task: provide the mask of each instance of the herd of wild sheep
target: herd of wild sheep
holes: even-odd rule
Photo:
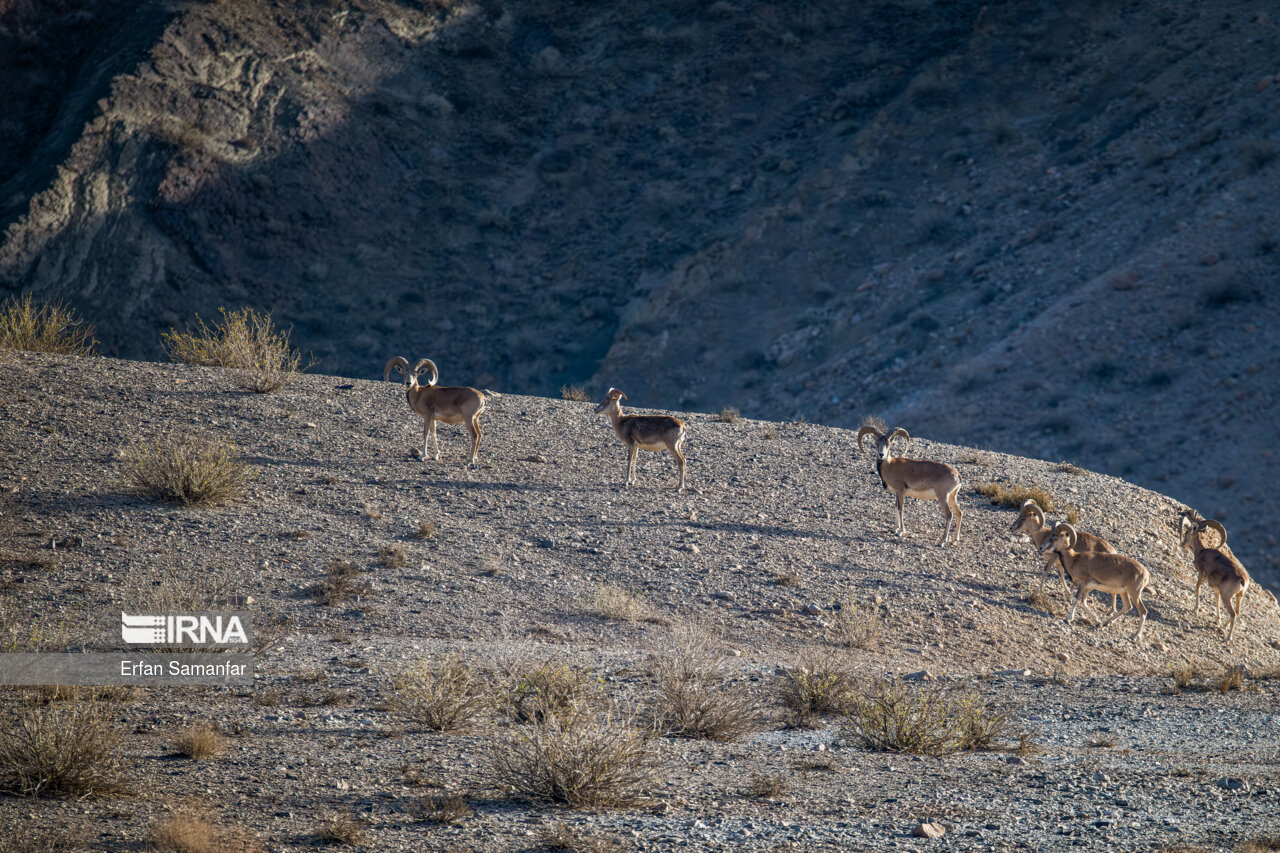
[[[1024,503],[1009,532],[1027,534],[1046,558],[1039,589],[1055,565],[1065,590],[1068,575],[1077,586],[1074,601],[1066,621],[1071,624],[1080,605],[1093,590],[1112,595],[1112,614],[1101,623],[1105,626],[1135,607],[1141,619],[1134,640],[1142,638],[1148,611],[1141,598],[1150,581],[1150,571],[1135,559],[1121,554],[1104,539],[1063,522],[1049,525],[1040,506],[1030,499]],[[903,513],[905,497],[939,502],[946,523],[938,545],[959,541],[962,513],[957,498],[961,484],[959,472],[949,464],[894,454],[893,441],[901,437],[908,453],[912,439],[904,428],[883,432],[872,426],[863,426],[856,435],[859,449],[868,435],[876,440],[876,469],[883,486],[895,496],[897,515],[896,535],[904,535]],[[404,357],[394,357],[385,366],[384,381],[395,371],[403,375],[409,407],[424,421],[422,459],[428,459],[428,439],[434,446],[433,460],[441,459],[434,423],[466,424],[472,438],[468,464],[476,464],[482,432],[478,421],[486,406],[484,393],[474,388],[438,386],[439,368],[429,359],[421,359],[412,368]],[[1218,595],[1215,604],[1216,625],[1221,626],[1221,611],[1224,606],[1229,616],[1225,642],[1230,643],[1251,581],[1248,572],[1226,545],[1226,529],[1217,521],[1204,519],[1191,510],[1180,516],[1181,546],[1190,552],[1198,575],[1195,610],[1199,609],[1201,588],[1207,582]],[[628,450],[627,485],[635,484],[638,450],[669,451],[678,465],[680,491],[686,488],[686,460],[680,449],[686,437],[686,426],[678,417],[655,415],[624,415],[621,404],[627,395],[612,387],[595,412],[607,415],[617,436]],[[430,370],[430,380],[424,385],[418,381],[423,370]],[[1218,544],[1211,546],[1205,542],[1205,533],[1212,533]],[[1124,600],[1125,609],[1118,609],[1118,600]]]

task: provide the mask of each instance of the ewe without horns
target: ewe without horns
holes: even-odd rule
[[[1225,528],[1215,520],[1205,520],[1192,510],[1182,514],[1180,524],[1183,548],[1191,552],[1197,573],[1195,613],[1199,610],[1201,587],[1206,581],[1218,594],[1215,603],[1215,626],[1221,627],[1221,608],[1225,606],[1231,619],[1226,634],[1226,643],[1230,643],[1241,611],[1244,597],[1252,581],[1246,569],[1226,548],[1227,536]],[[1213,530],[1220,539],[1216,548],[1205,547],[1202,535],[1207,530]]]
[[[945,545],[954,519],[955,529],[955,542],[959,543],[962,512],[957,500],[961,479],[957,470],[948,464],[893,455],[891,446],[894,438],[901,437],[906,441],[906,449],[909,453],[911,440],[905,428],[897,428],[886,435],[873,426],[863,426],[857,434],[858,447],[862,449],[864,436],[872,435],[876,438],[878,457],[876,465],[883,486],[895,495],[897,510],[897,536],[904,535],[903,510],[905,497],[937,501],[944,515],[945,527],[938,546]]]
[[[1041,552],[1057,552],[1067,572],[1078,585],[1077,593],[1066,623],[1072,623],[1077,608],[1091,590],[1125,596],[1126,608],[1115,613],[1103,621],[1099,627],[1104,627],[1134,607],[1138,609],[1141,621],[1134,639],[1140,639],[1144,630],[1148,611],[1140,597],[1150,581],[1149,571],[1134,559],[1119,554],[1096,552],[1082,552],[1075,549],[1080,537],[1073,526],[1064,522],[1056,525],[1051,535],[1040,547]]]
[[[430,359],[422,359],[410,369],[407,359],[395,356],[388,362],[384,371],[384,381],[389,380],[392,370],[400,371],[406,384],[406,398],[410,406],[424,421],[424,432],[422,458],[428,459],[428,437],[435,446],[434,461],[440,461],[440,452],[435,426],[437,420],[449,424],[466,423],[471,434],[472,442],[468,464],[475,464],[478,457],[478,448],[482,434],[478,420],[486,405],[484,395],[475,388],[458,386],[442,387],[436,385],[439,374],[437,367]],[[418,376],[425,369],[430,369],[431,377],[426,385],[419,384]]]
[[[686,460],[680,449],[686,436],[686,428],[683,420],[671,416],[623,415],[620,401],[627,396],[618,389],[610,388],[604,401],[595,409],[595,413],[606,413],[616,434],[628,450],[628,471],[626,486],[634,485],[638,452],[641,448],[651,451],[669,451],[676,460],[679,471],[678,490],[683,491],[686,486]]]
[[[1023,532],[1028,535],[1038,551],[1051,536],[1056,526],[1048,524],[1043,510],[1034,499],[1027,499],[1021,506],[1019,514],[1008,530],[1012,534]],[[1098,536],[1078,530],[1077,550],[1084,552],[1116,553],[1116,550],[1110,543]],[[1065,569],[1061,560],[1055,552],[1046,559],[1038,592],[1042,592],[1045,581],[1052,567],[1057,566],[1064,591],[1071,595],[1064,576]],[[1117,597],[1113,595],[1112,612],[1118,609]]]

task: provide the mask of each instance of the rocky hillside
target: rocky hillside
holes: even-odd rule
[[[1276,821],[1273,727],[1280,656],[1280,607],[1256,590],[1230,649],[1204,609],[1193,612],[1194,574],[1173,533],[1181,503],[1109,476],[924,440],[921,451],[957,465],[968,481],[1040,487],[1151,569],[1150,618],[1139,642],[1133,614],[1099,630],[1106,605],[1098,595],[1071,626],[1056,577],[1036,602],[1040,558],[1006,532],[1015,513],[964,487],[961,543],[940,550],[937,509],[911,501],[905,538],[894,537],[892,503],[845,429],[686,414],[691,491],[677,493],[670,458],[644,453],[638,486],[623,490],[624,450],[587,403],[505,394],[490,399],[479,466],[465,469],[461,428],[442,426],[443,462],[415,458],[422,431],[393,385],[310,375],[276,395],[243,394],[224,370],[0,352],[0,639],[114,646],[120,611],[245,606],[267,643],[252,690],[148,690],[112,705],[134,798],[68,802],[0,796],[0,824],[54,832],[74,850],[137,850],[162,821],[197,806],[285,851],[313,849],[321,815],[354,813],[376,850],[559,850],[546,838],[560,822],[582,836],[616,839],[615,849],[668,850],[694,839],[709,849],[936,849],[910,834],[920,821],[936,820],[957,845],[1132,850],[1190,842],[1228,851]],[[422,655],[458,654],[496,670],[542,659],[585,667],[599,687],[634,712],[653,694],[646,666],[692,627],[703,632],[762,711],[758,730],[730,744],[662,737],[654,748],[664,764],[639,809],[554,810],[510,796],[480,769],[511,724],[487,718],[461,734],[425,732],[389,707],[388,676]],[[817,659],[861,676],[951,677],[1009,711],[1039,746],[1024,756],[982,752],[930,761],[866,751],[838,739],[838,719],[793,729],[778,707],[779,672]],[[119,478],[130,446],[199,432],[233,440],[256,473],[243,499],[218,507],[185,509],[130,495]],[[210,723],[224,734],[222,757],[194,762],[174,754],[176,733]],[[451,827],[422,817],[426,794],[463,796],[473,811]],[[1212,688],[1226,667],[1244,664],[1249,675],[1240,693]],[[76,407],[66,406],[67,376],[80,377]],[[1168,674],[1175,669],[1196,677],[1180,692]],[[16,695],[0,691],[0,715]]]
[[[1274,9],[1242,2],[1165,4],[916,2],[849,4],[738,2],[591,3],[571,12],[552,2],[197,3],[181,5],[0,1],[0,73],[14,91],[0,129],[0,286],[68,299],[96,319],[107,353],[156,358],[163,329],[243,303],[273,310],[331,374],[373,376],[391,352],[436,358],[447,381],[546,395],[565,382],[623,386],[637,402],[706,411],[733,404],[752,416],[850,426],[874,411],[932,438],[1086,465],[1169,492],[1228,523],[1236,549],[1260,575],[1274,570],[1274,435],[1277,272],[1275,196],[1280,148]]]

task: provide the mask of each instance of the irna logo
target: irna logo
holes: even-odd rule
[[[248,645],[250,641],[246,629],[248,615],[244,613],[175,613],[130,615],[121,611],[121,633],[124,643],[192,647],[227,645]]]

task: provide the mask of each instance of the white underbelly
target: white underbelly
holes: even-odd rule
[[[906,489],[905,495],[912,498],[923,500],[938,500],[936,492],[932,489]]]
[[[663,451],[667,449],[665,442],[656,442],[654,443],[640,443],[639,447],[646,450],[653,451]]]

